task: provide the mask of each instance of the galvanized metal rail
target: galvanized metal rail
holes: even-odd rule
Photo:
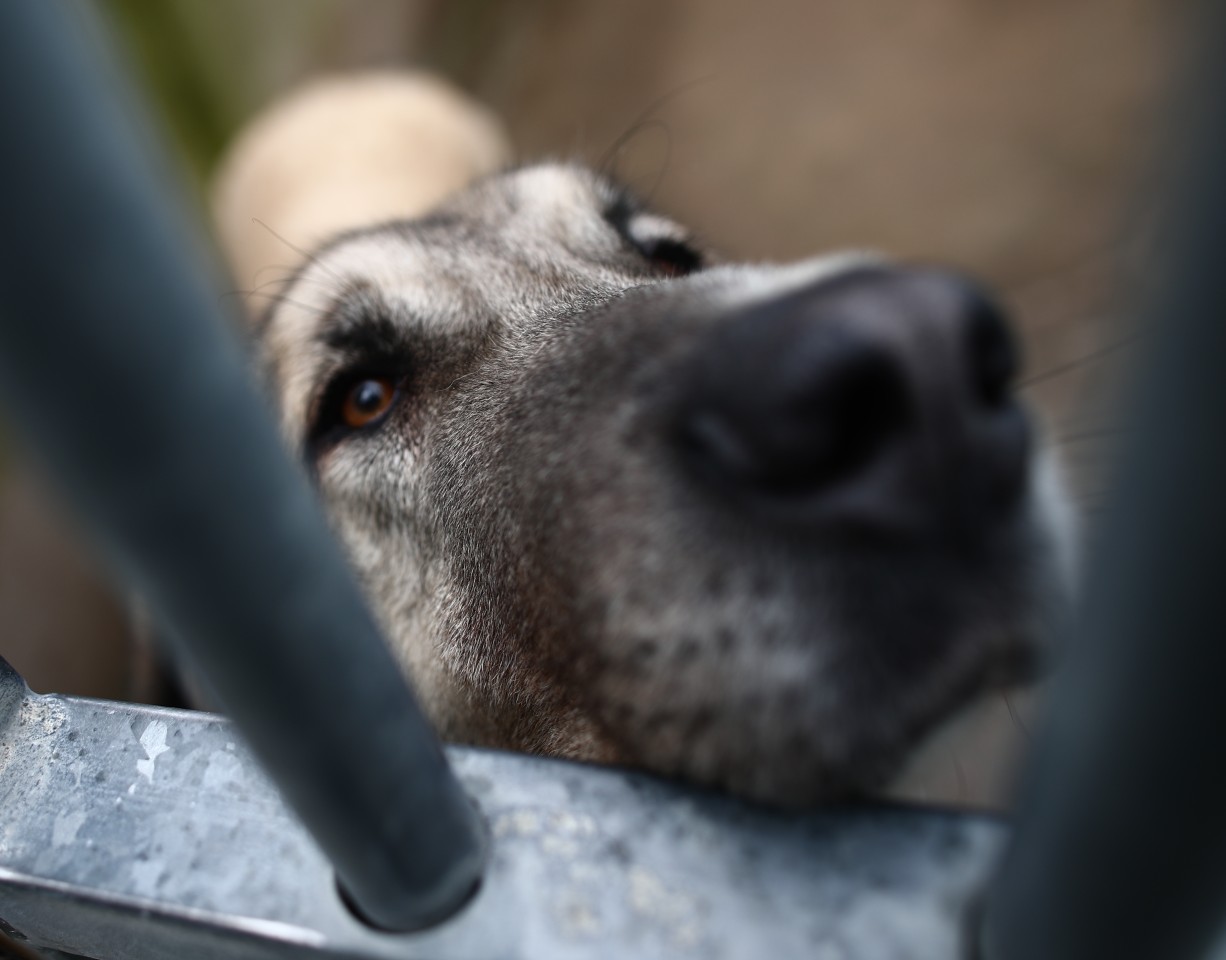
[[[755,809],[721,796],[612,769],[470,749],[448,750],[452,765],[489,826],[490,850],[482,888],[460,913],[428,930],[404,935],[376,930],[356,919],[340,899],[328,860],[285,804],[229,721],[206,714],[32,694],[0,665],[0,917],[36,945],[109,960],[198,960],[291,957],[447,960],[451,958],[629,958],[873,958],[877,960],[947,960],[961,953],[965,908],[990,874],[1005,835],[999,821],[891,808],[795,817]]]

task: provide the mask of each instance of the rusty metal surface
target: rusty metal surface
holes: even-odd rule
[[[258,767],[229,722],[215,715],[34,694],[9,670],[0,681],[0,918],[35,945],[112,960],[320,956],[385,958],[582,957],[685,958],[958,958],[964,910],[993,866],[1005,831],[992,819],[892,808],[786,817],[729,799],[623,771],[470,749],[449,749],[455,770],[481,810],[491,838],[491,857],[481,890],[456,917],[426,932],[382,934],[354,918],[336,892],[333,870]]]

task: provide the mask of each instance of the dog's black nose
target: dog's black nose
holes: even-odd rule
[[[1028,438],[1026,419],[1010,395],[1018,363],[1016,347],[1001,313],[976,285],[953,273],[931,269],[874,267],[858,269],[746,308],[720,323],[690,360],[683,381],[676,437],[686,463],[707,483],[733,497],[784,510],[788,518],[842,521],[885,527],[954,521],[975,527],[1015,506],[1025,485]]]

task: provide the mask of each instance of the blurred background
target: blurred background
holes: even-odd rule
[[[1115,430],[1109,411],[1113,370],[1126,355],[1116,321],[1144,283],[1174,86],[1189,38],[1188,4],[1177,0],[471,0],[78,0],[96,3],[116,31],[126,64],[151,103],[204,213],[210,177],[237,129],[268,101],[312,76],[357,68],[416,67],[439,72],[489,106],[504,121],[520,160],[560,157],[597,164],[614,153],[623,177],[731,259],[795,259],[833,248],[859,247],[961,266],[995,285],[1023,333],[1028,360],[1024,388],[1065,460],[1079,506],[1092,515]],[[28,462],[0,438],[0,620],[5,654],[35,689],[123,698],[145,689],[133,674],[127,604],[109,589]],[[991,803],[1010,749],[988,735],[950,766],[958,795]],[[996,724],[1017,733],[1013,703]]]

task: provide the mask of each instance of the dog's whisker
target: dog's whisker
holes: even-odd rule
[[[1016,387],[1018,392],[1102,360],[1120,350],[1135,343],[1142,338],[1143,334],[1136,333],[1107,344],[1100,348],[1080,357],[1057,364],[1045,370],[1020,380]]]
[[[270,295],[262,293],[263,287],[270,286],[276,281],[270,281],[249,290],[239,289],[234,289],[223,292],[218,299],[220,303],[237,298],[242,300],[244,306],[249,305],[252,297],[257,296],[270,296]]]
[[[293,270],[283,277],[263,282],[247,290],[239,290],[234,292],[243,295],[244,299],[249,302],[250,298],[254,296],[270,296],[262,291],[269,287],[288,288],[289,281],[293,280],[295,286],[306,285],[313,285],[330,291],[335,285],[320,278],[306,277],[294,278]]]
[[[683,95],[697,88],[710,83],[717,79],[714,73],[683,82],[650,103],[612,143],[596,166],[596,171],[603,176],[615,178],[614,165],[626,146],[638,133],[650,126],[649,121],[661,123],[653,117],[657,112]],[[671,157],[671,140],[669,153]]]
[[[653,118],[642,122],[628,132],[632,137],[639,136],[646,131],[655,129],[662,132],[664,149],[660,165],[648,190],[639,190],[631,185],[632,189],[648,203],[653,199],[671,164],[673,146],[672,131],[666,122],[658,118]],[[614,160],[614,165],[629,145],[628,141],[619,150]],[[615,171],[611,171],[609,176],[620,181],[625,179]]]
[[[238,289],[225,291],[218,295],[217,302],[221,307],[227,307],[230,302],[236,300],[241,301],[242,309],[247,309],[250,302],[250,292]]]
[[[1017,712],[1008,692],[1002,692],[1001,697],[1005,705],[1013,724],[1028,738],[1030,737],[1030,731]]]
[[[1047,269],[1000,280],[997,286],[1000,293],[1009,297],[1022,296],[1033,289],[1064,281],[1071,274],[1088,271],[1106,266],[1108,270],[1121,260],[1121,252],[1134,245],[1137,239],[1126,230],[1069,256],[1066,260]]]
[[[318,266],[338,282],[343,282],[343,277],[325,267],[321,258],[309,251],[295,244],[279,233],[264,221],[258,218],[252,218],[252,222],[260,226],[275,238],[303,257],[304,263]]]
[[[291,282],[295,285],[310,285],[330,290],[336,285],[330,281],[322,278],[307,276],[296,276],[297,272],[295,268],[282,268],[287,271],[281,276],[255,284],[250,290],[262,290],[271,286],[288,286]]]
[[[256,271],[253,277],[253,281],[258,281],[262,275],[272,270],[279,270],[283,271],[282,275],[280,279],[282,283],[292,277],[298,268],[289,264],[267,264]]]
[[[325,314],[329,309],[325,306],[308,304],[291,298],[283,294],[269,294],[256,290],[247,292],[248,298],[259,297],[267,300],[269,305],[282,304],[290,304],[317,316]]]

